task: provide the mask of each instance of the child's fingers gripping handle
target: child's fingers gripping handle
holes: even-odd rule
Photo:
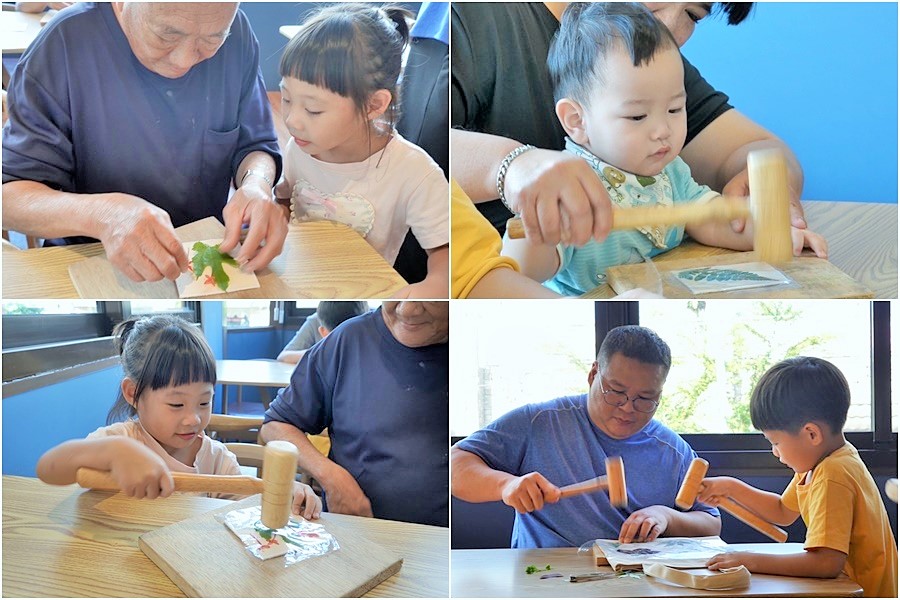
[[[113,490],[117,491],[121,488],[109,472],[83,467],[77,470],[76,475],[76,481],[79,486],[89,489],[108,490]]]

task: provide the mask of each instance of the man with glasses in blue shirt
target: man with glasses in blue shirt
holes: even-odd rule
[[[618,539],[623,542],[649,541],[661,536],[692,536],[719,535],[721,525],[717,509],[696,503],[687,513],[675,508],[674,501],[681,483],[696,453],[677,433],[653,419],[671,363],[670,347],[650,329],[637,326],[622,326],[608,332],[588,375],[589,393],[519,407],[457,443],[451,450],[452,494],[468,502],[502,501],[517,510],[511,543],[513,548],[578,546],[591,539]],[[624,461],[628,507],[614,508],[604,492],[588,493],[560,500],[560,487],[605,474],[605,459],[618,456]]]

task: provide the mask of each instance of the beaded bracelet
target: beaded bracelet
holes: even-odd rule
[[[506,155],[501,164],[497,174],[496,184],[499,198],[506,207],[512,212],[516,212],[510,205],[505,196],[505,180],[508,169],[512,161],[524,153],[535,148],[535,146],[529,144],[525,144],[516,148]]]
[[[244,181],[248,175],[254,175],[261,178],[268,184],[270,188],[273,188],[273,183],[264,171],[253,169],[247,169],[241,179],[240,185],[242,186]]]

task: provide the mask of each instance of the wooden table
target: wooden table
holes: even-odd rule
[[[222,385],[222,410],[223,414],[228,414],[228,402],[227,385],[238,385],[238,402],[241,402],[242,387],[247,386],[269,388],[273,387],[278,388],[286,387],[290,382],[290,378],[296,365],[273,360],[252,360],[216,360],[216,367],[217,383]]]
[[[897,204],[820,201],[804,201],[803,205],[809,228],[825,237],[829,245],[829,261],[857,281],[872,291],[876,298],[896,299],[898,295],[898,233]],[[703,257],[731,253],[731,250],[704,246],[691,240],[674,249],[655,258],[655,262]],[[614,297],[615,293],[609,285],[602,285],[584,294],[584,298],[604,299]],[[804,251],[812,257],[812,252]]]
[[[718,590],[713,592],[679,587],[639,574],[606,580],[569,583],[568,575],[599,571],[612,572],[611,567],[593,567],[593,556],[589,554],[578,554],[576,548],[554,548],[550,549],[518,549],[452,550],[451,555],[451,597],[680,597],[816,596],[837,597],[862,596],[862,588],[845,576],[833,579],[799,578],[752,574],[750,587],[739,590]],[[734,549],[753,551],[782,552],[802,551],[802,544],[733,544]],[[542,568],[549,564],[552,571],[562,573],[563,578],[540,579],[540,573],[526,574],[527,565],[535,565]]]
[[[281,278],[294,292],[296,298],[336,299],[351,298],[387,298],[407,284],[403,279],[362,237],[345,225],[328,221],[290,225],[282,254],[269,265],[269,269]],[[4,299],[21,298],[80,298],[68,274],[69,265],[104,253],[101,243],[68,246],[20,250],[9,244],[3,245],[2,260],[3,295]]]
[[[180,495],[157,501],[137,501],[119,494],[82,490],[75,486],[50,486],[31,478],[3,476],[2,588],[4,596],[179,597],[185,596],[158,567],[138,549],[138,536],[146,532],[223,506],[229,501]],[[443,528],[366,518],[363,536],[405,558],[401,571],[369,592],[368,597],[448,597],[448,530]]]
[[[0,43],[3,55],[12,54],[22,54],[25,50],[41,31],[43,14],[24,13],[17,11],[5,11],[0,11]]]

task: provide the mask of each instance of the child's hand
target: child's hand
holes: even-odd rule
[[[805,246],[812,249],[818,258],[827,258],[828,249],[828,245],[825,239],[820,235],[808,229],[798,229],[791,226],[791,234],[794,256],[799,256]]]
[[[728,552],[715,555],[707,561],[706,566],[709,570],[717,571],[744,565],[750,572],[755,571],[751,564],[753,559],[753,554],[746,552]]]
[[[292,513],[298,515],[302,516],[307,519],[316,519],[320,517],[322,506],[322,502],[309,485],[294,481]]]
[[[729,497],[732,492],[732,484],[736,481],[730,477],[707,477],[702,480],[697,497],[697,501],[710,506],[718,506],[722,498]]]
[[[174,483],[171,473],[162,458],[143,444],[129,438],[122,437],[110,464],[110,472],[122,491],[126,495],[140,499],[145,498],[151,499],[170,496],[174,490]]]

